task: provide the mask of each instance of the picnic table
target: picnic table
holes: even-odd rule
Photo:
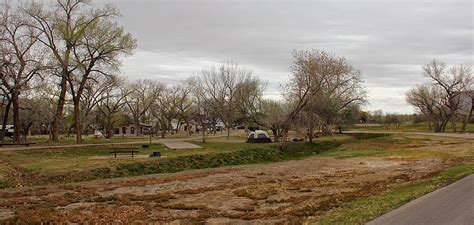
[[[0,147],[7,146],[23,146],[30,147],[28,146],[32,145],[36,143],[0,143]]]
[[[113,151],[109,152],[112,153],[114,153],[115,159],[117,156],[117,154],[131,154],[132,157],[134,157],[134,153],[138,153],[139,152],[137,147],[112,147]]]

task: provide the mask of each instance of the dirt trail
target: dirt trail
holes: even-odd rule
[[[410,160],[404,161],[400,157],[383,159],[377,158],[359,158],[339,160],[331,158],[312,157],[307,159],[270,164],[221,168],[169,174],[105,180],[64,185],[4,190],[0,191],[0,215],[14,215],[26,222],[43,221],[58,221],[74,223],[103,223],[158,222],[162,223],[173,222],[205,222],[213,224],[232,223],[303,223],[307,217],[319,215],[352,199],[380,192],[393,184],[406,182],[430,176],[454,163],[437,159]]]

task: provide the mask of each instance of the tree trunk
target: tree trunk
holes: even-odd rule
[[[76,140],[76,144],[82,144],[82,126],[81,115],[79,106],[79,102],[78,100],[74,100],[74,116],[75,126]]]
[[[160,124],[161,128],[161,134],[162,138],[165,138],[166,131],[166,127],[164,122],[161,122],[161,126]]]
[[[175,133],[178,134],[179,132],[181,120],[180,118],[177,122],[177,127],[176,125]]]
[[[112,133],[113,126],[112,119],[112,115],[108,115],[106,121],[106,139],[109,139],[113,137],[113,131]]]
[[[186,125],[187,129],[186,132],[187,130],[187,136],[190,136],[191,135],[190,126],[190,125],[188,121],[186,121]]]
[[[9,99],[5,109],[3,117],[2,129],[0,133],[0,142],[3,143],[4,141],[6,129],[6,124],[7,126],[9,113],[11,106],[11,102]]]
[[[326,135],[332,135],[333,133],[332,129],[332,125],[328,124],[324,124],[326,125],[323,125],[323,134]]]
[[[277,143],[278,141],[278,129],[274,128],[271,129],[274,135],[274,142]]]
[[[230,139],[231,130],[230,127],[227,127],[227,139]]]
[[[453,132],[457,132],[456,119],[456,117],[454,116],[452,116],[451,121],[451,128]]]
[[[19,143],[20,141],[20,126],[19,105],[18,92],[14,91],[11,95],[11,100],[13,108],[13,116],[14,134],[14,140],[13,138],[14,143]]]
[[[284,130],[283,128],[283,132],[282,130],[283,135],[280,141],[279,142],[278,149],[282,151],[286,149],[287,143],[288,133],[289,131],[286,127]]]
[[[55,115],[51,124],[51,138],[50,136],[51,141],[55,142],[59,141],[59,134],[60,124],[62,119],[66,93],[67,85],[67,80],[64,75],[63,77],[60,86],[61,89],[58,101],[57,109],[56,110]]]
[[[307,130],[307,134],[309,142],[309,143],[313,143],[314,133],[314,129],[315,128],[311,127]]]
[[[469,113],[463,122],[462,126],[461,130],[462,128],[462,131],[465,131],[467,127],[467,126],[470,122],[473,114],[474,108],[474,98],[471,106],[471,109]]]
[[[201,128],[202,126],[202,142],[205,143],[206,143],[206,139],[205,135],[206,131],[206,127],[202,124]]]
[[[136,118],[136,129],[135,127],[136,131],[135,132],[136,136],[140,136],[140,128],[139,130],[140,126],[140,119],[138,118]]]

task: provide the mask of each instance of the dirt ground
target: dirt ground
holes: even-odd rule
[[[387,157],[383,158],[367,157],[344,159],[336,159],[328,157],[311,157],[306,159],[269,164],[221,168],[169,174],[105,180],[64,185],[21,188],[0,191],[0,219],[17,218],[24,222],[49,221],[79,223],[129,223],[133,222],[188,223],[204,222],[212,224],[283,223],[303,223],[308,217],[323,214],[330,209],[341,206],[352,199],[382,192],[390,185],[402,183],[430,176],[456,163],[456,162],[439,158],[405,159],[398,157]]]

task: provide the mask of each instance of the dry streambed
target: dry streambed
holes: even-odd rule
[[[0,219],[15,218],[25,222],[52,220],[51,221],[100,223],[104,221],[118,223],[141,222],[173,222],[242,223],[301,223],[308,217],[322,214],[355,198],[366,196],[381,192],[391,185],[402,183],[430,176],[456,163],[436,158],[413,159],[409,160],[401,157],[385,158],[364,157],[339,160],[327,157],[312,157],[306,159],[270,164],[222,168],[188,172],[131,178],[97,181],[66,185],[25,188],[0,191]]]

